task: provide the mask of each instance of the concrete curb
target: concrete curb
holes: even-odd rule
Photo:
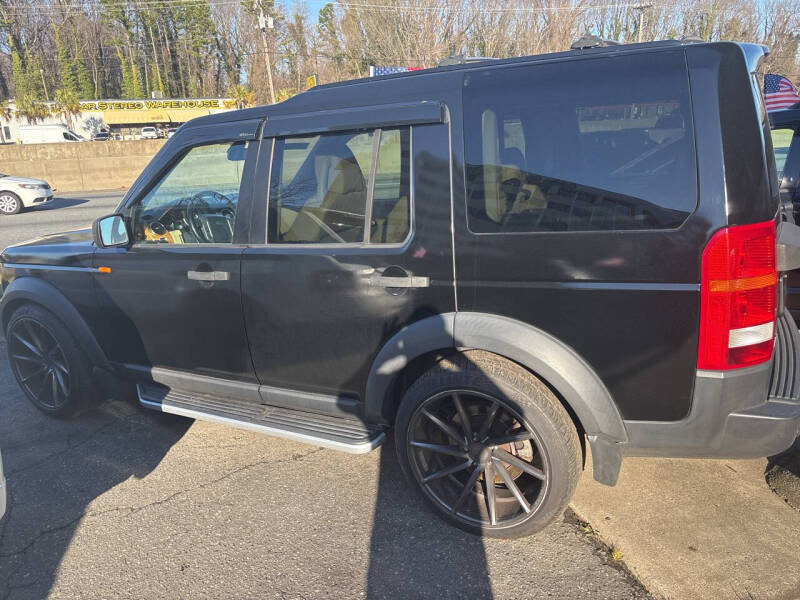
[[[630,570],[654,596],[670,600],[688,600],[712,598],[716,600],[765,599],[786,600],[800,598],[800,514],[771,491],[764,478],[767,461],[647,459],[631,458],[625,460],[617,487],[610,488],[594,482],[588,465],[570,506],[580,519],[589,522],[602,540],[622,553],[622,559]]]

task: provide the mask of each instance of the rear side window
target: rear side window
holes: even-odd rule
[[[489,70],[468,75],[465,81],[464,107],[469,227],[477,233],[576,231],[607,231],[678,228],[691,213],[697,204],[696,166],[687,73],[682,51],[655,53]]]

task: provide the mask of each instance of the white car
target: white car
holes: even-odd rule
[[[53,200],[53,192],[49,184],[42,180],[7,175],[0,173],[0,215],[10,215],[18,213],[23,209],[48,203]]]
[[[158,130],[154,127],[143,127],[141,130],[141,139],[158,139],[159,137]]]

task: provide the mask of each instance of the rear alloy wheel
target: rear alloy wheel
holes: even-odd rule
[[[533,533],[548,525],[565,509],[580,474],[581,448],[575,427],[560,402],[542,382],[516,364],[488,353],[474,351],[450,360],[443,361],[420,378],[405,394],[397,419],[397,453],[404,470],[433,507],[448,520],[468,531],[494,537],[516,537]]]
[[[9,215],[18,214],[22,209],[22,203],[19,197],[14,193],[6,191],[2,191],[0,194],[0,214]]]
[[[38,409],[52,416],[61,417],[71,416],[86,407],[97,396],[89,374],[89,364],[69,332],[52,314],[37,305],[29,304],[22,307],[15,312],[9,321],[6,333],[9,360],[18,383],[27,397]]]

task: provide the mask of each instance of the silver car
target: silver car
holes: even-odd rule
[[[53,192],[49,184],[43,180],[12,176],[0,173],[0,215],[10,215],[18,213],[24,208],[38,206],[53,201]]]

